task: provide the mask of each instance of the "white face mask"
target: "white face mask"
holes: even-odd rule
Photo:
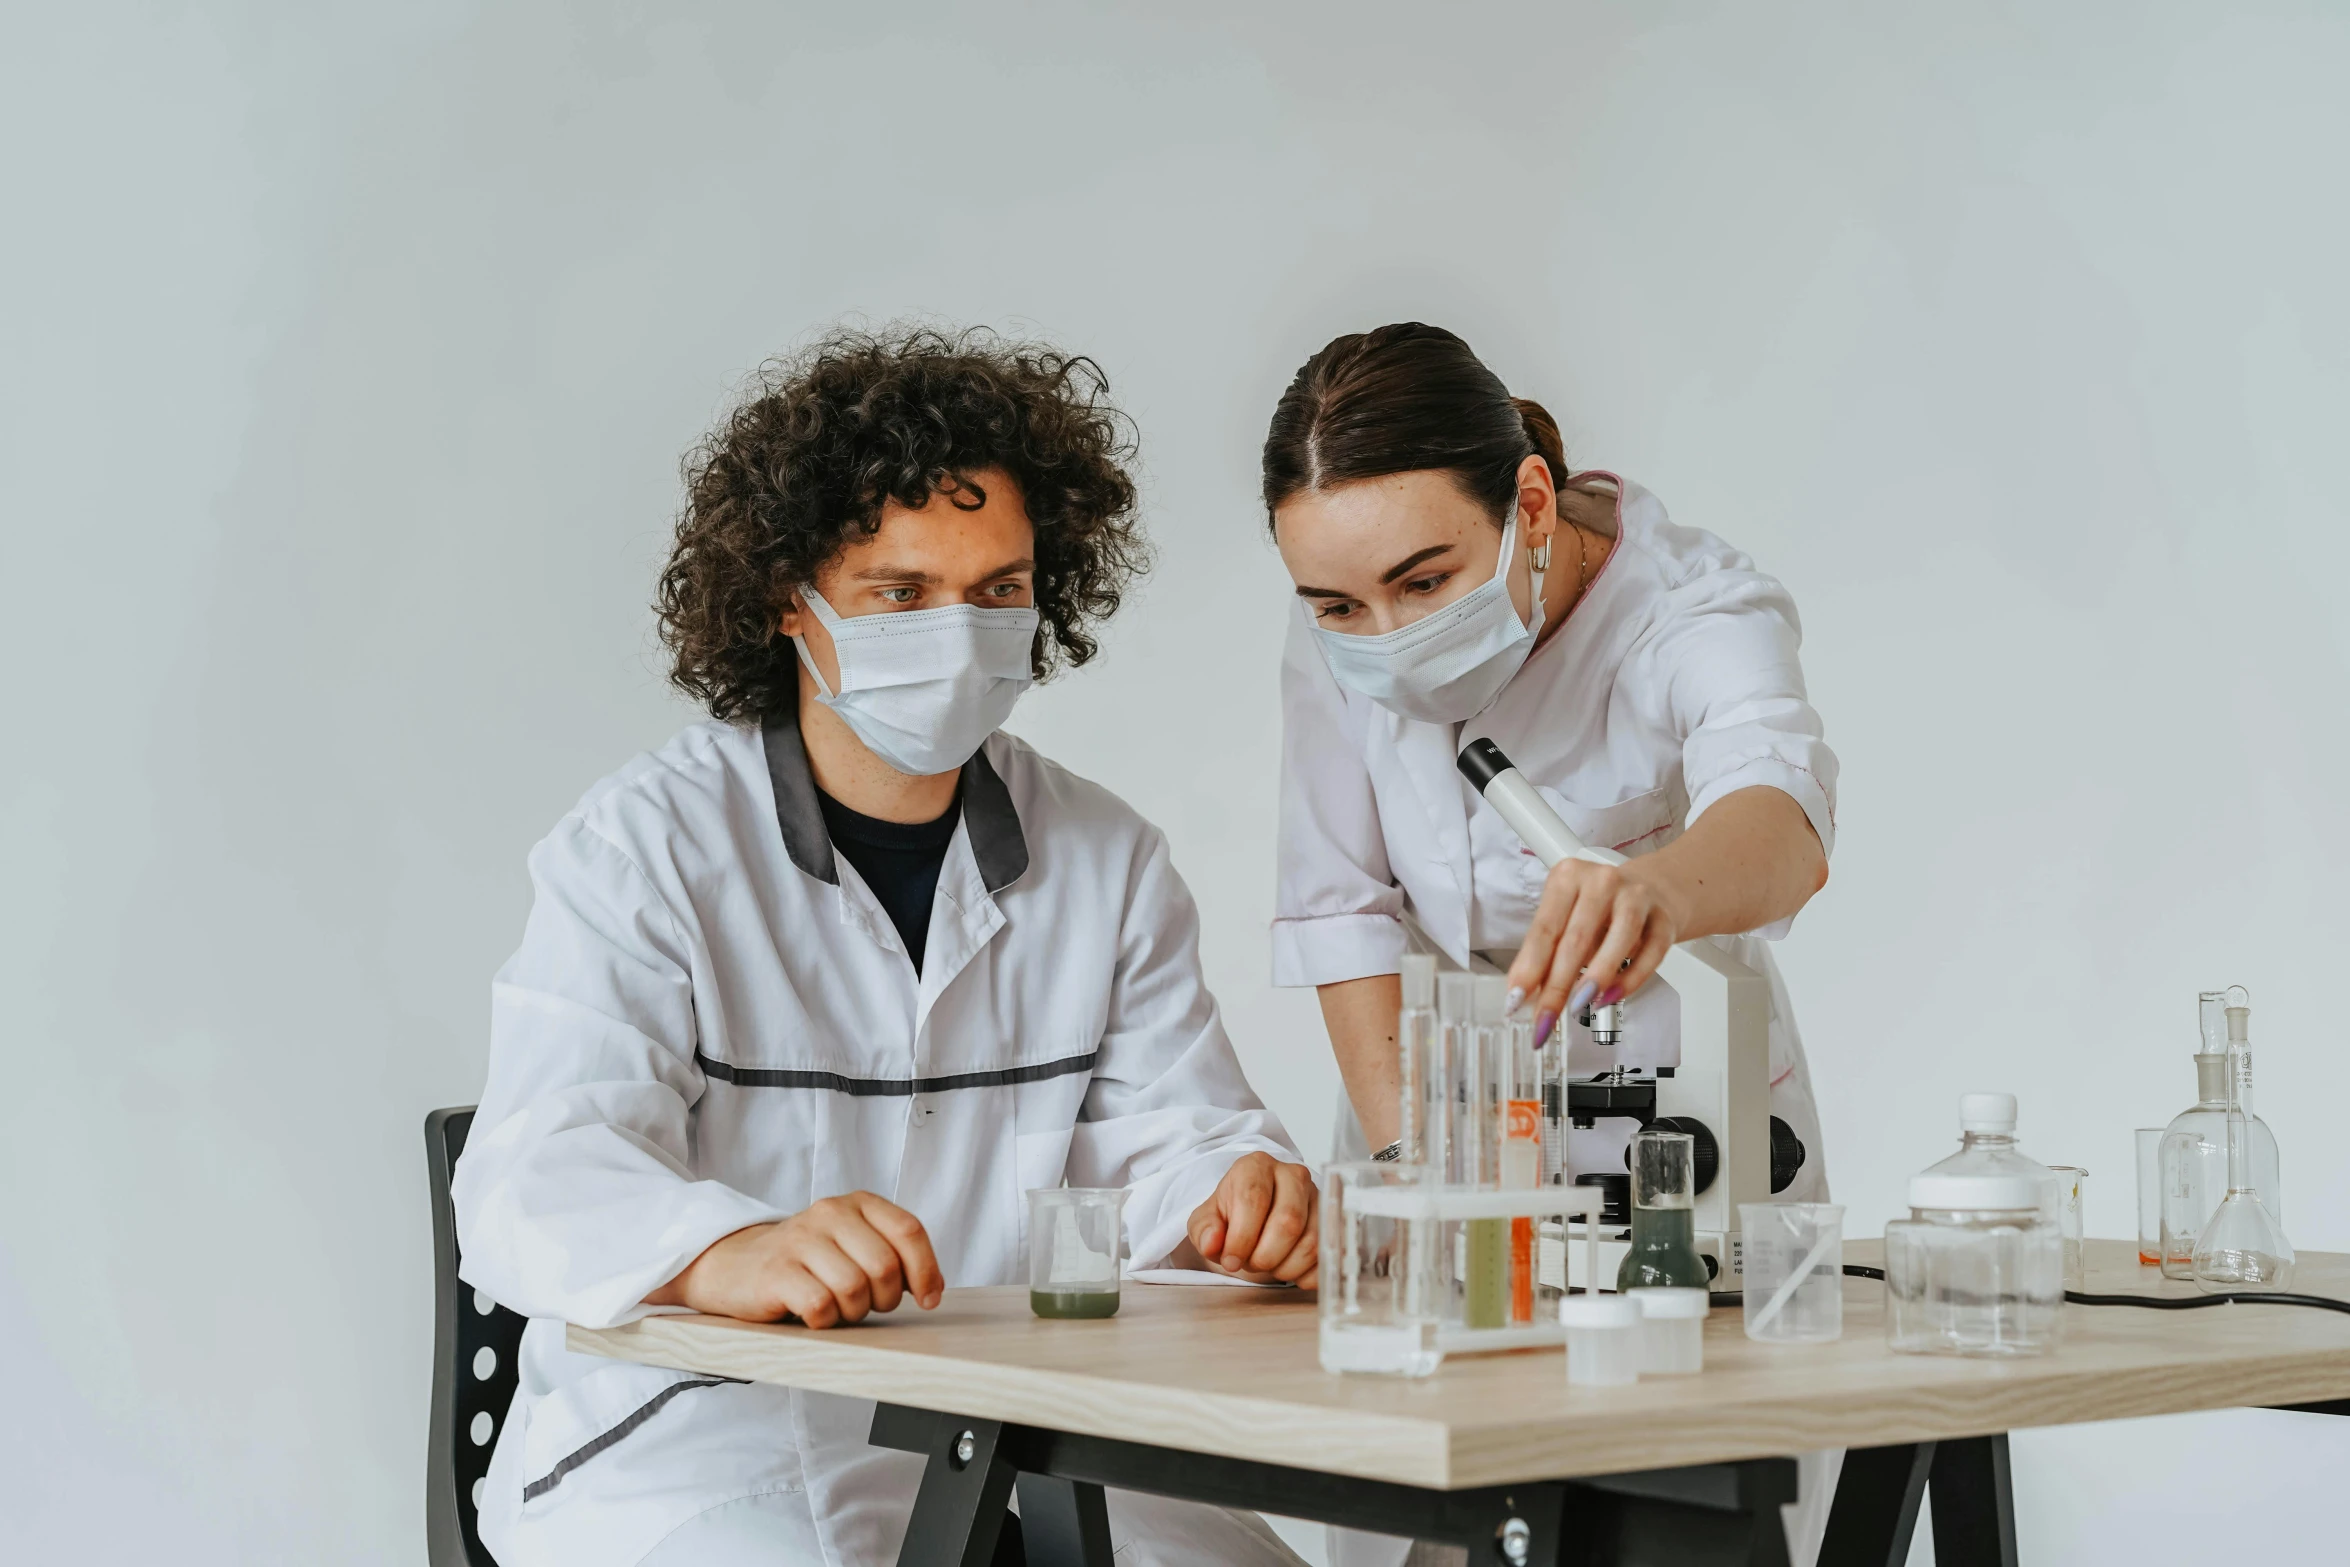
[[[841,691],[831,692],[801,637],[793,638],[801,660],[815,680],[818,695],[887,766],[907,775],[928,776],[958,769],[1007,718],[1032,680],[1030,656],[1039,621],[1036,609],[958,606],[840,618],[812,586],[802,585],[798,596],[831,635],[839,667]]]
[[[1543,624],[1542,573],[1532,576],[1532,625],[1522,623],[1508,595],[1508,578],[1517,550],[1519,511],[1513,501],[1494,576],[1468,594],[1395,631],[1379,635],[1351,635],[1315,626],[1316,636],[1333,676],[1343,685],[1405,717],[1432,723],[1460,723],[1483,710],[1524,663]]]

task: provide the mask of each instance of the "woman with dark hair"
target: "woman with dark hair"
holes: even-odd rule
[[[1570,1077],[1678,1061],[1678,999],[1650,978],[1673,944],[1708,936],[1769,979],[1771,1108],[1805,1150],[1784,1201],[1825,1197],[1819,1128],[1793,1011],[1769,946],[1827,878],[1837,767],[1803,687],[1796,608],[1782,586],[1717,537],[1673,523],[1655,496],[1610,474],[1569,469],[1556,423],[1537,403],[1515,398],[1457,335],[1413,322],[1338,338],[1308,360],[1277,403],[1263,453],[1263,502],[1298,599],[1282,672],[1285,730],[1274,942],[1275,983],[1316,986],[1344,1084],[1339,1156],[1399,1152],[1399,960],[1413,947],[1469,968],[1482,956],[1507,969],[1514,1002],[1532,1008],[1538,1042],[1565,1029]],[[1620,867],[1568,859],[1547,872],[1455,768],[1462,747],[1490,737],[1586,843],[1630,856]],[[1569,1135],[1566,1176],[1622,1172],[1632,1122],[1618,1118]],[[1613,1007],[1619,1044],[1601,1049],[1582,1019]],[[1348,1563],[1380,1557],[1356,1536],[1339,1551]]]
[[[1789,1201],[1825,1190],[1815,1115],[1793,1014],[1767,945],[1826,881],[1837,764],[1803,688],[1796,609],[1783,587],[1715,536],[1672,523],[1655,496],[1610,474],[1569,470],[1556,424],[1538,404],[1514,397],[1455,334],[1406,322],[1336,339],[1304,365],[1278,403],[1263,453],[1263,485],[1270,526],[1299,598],[1283,671],[1285,743],[1275,982],[1317,985],[1353,1116],[1373,1150],[1398,1136],[1395,1030],[1399,959],[1414,937],[1459,965],[1495,953],[1541,1035],[1570,1030],[1570,1068],[1670,1065],[1678,1048],[1672,1016],[1644,1008],[1644,987],[1672,944],[1713,935],[1771,978],[1773,1105],[1808,1151]],[[1461,747],[1491,737],[1585,841],[1632,856],[1620,868],[1572,859],[1547,872],[1454,770]],[[1622,1126],[1569,1148],[1576,1169],[1621,1172]],[[1597,1052],[1578,1019],[1592,1007],[1623,1003],[1623,1049]]]

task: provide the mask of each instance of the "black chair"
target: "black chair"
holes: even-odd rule
[[[460,1282],[458,1248],[450,1191],[452,1170],[464,1147],[475,1109],[469,1106],[431,1111],[425,1124],[433,1226],[436,1318],[427,1476],[427,1535],[430,1567],[497,1567],[478,1535],[477,1503],[498,1426],[504,1421],[516,1390],[519,1346],[528,1320]]]

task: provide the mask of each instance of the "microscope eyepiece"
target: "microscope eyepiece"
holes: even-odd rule
[[[1514,764],[1491,739],[1481,738],[1471,742],[1459,753],[1457,764],[1461,772],[1481,794],[1504,772],[1510,770]]]

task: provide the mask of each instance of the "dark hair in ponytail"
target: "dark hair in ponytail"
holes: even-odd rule
[[[1558,425],[1538,403],[1515,398],[1457,334],[1420,323],[1406,321],[1336,338],[1306,362],[1277,403],[1262,453],[1262,484],[1269,525],[1275,508],[1300,492],[1404,472],[1440,470],[1498,518],[1517,493],[1517,474],[1527,455],[1542,456],[1555,487],[1565,488],[1568,475]]]

